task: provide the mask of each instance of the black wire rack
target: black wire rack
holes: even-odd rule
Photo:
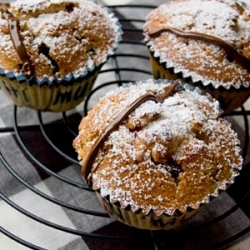
[[[23,108],[13,106],[13,125],[0,128],[0,135],[6,133],[12,133],[17,143],[23,154],[41,174],[41,176],[48,176],[64,184],[64,186],[71,186],[84,192],[94,192],[83,184],[83,182],[61,175],[58,170],[54,170],[51,166],[53,163],[53,156],[55,161],[60,161],[62,166],[76,165],[79,167],[76,155],[72,147],[72,141],[77,134],[77,128],[82,116],[84,116],[91,107],[95,101],[100,96],[108,89],[117,87],[124,83],[147,79],[152,77],[149,63],[148,52],[143,40],[142,29],[145,14],[156,6],[151,5],[129,5],[111,7],[114,12],[118,16],[124,30],[123,39],[115,55],[109,59],[108,66],[103,68],[98,77],[97,82],[93,90],[87,97],[85,101],[79,106],[77,110],[56,114],[57,118],[55,122],[47,122],[47,116],[53,116],[54,114],[29,110],[29,112],[37,116],[37,123],[25,125],[20,123],[20,112]],[[91,233],[87,232],[83,229],[74,229],[63,226],[59,223],[45,219],[27,210],[14,202],[4,193],[0,192],[1,199],[7,204],[25,216],[48,227],[61,231],[67,234],[77,235],[86,238],[93,238],[97,240],[114,241],[124,242],[130,241],[135,243],[139,241],[148,241],[149,244],[147,249],[164,249],[175,239],[181,240],[184,236],[184,232],[167,231],[158,233],[152,232],[144,232],[140,235],[141,229],[132,236],[127,236],[116,234]],[[1,151],[0,154],[0,161],[5,171],[8,171],[12,178],[16,180],[19,185],[26,188],[43,199],[75,213],[86,214],[103,218],[108,218],[108,215],[102,209],[98,210],[86,209],[51,196],[40,190],[30,183],[14,169],[9,161]],[[206,222],[196,228],[192,228],[192,235],[194,235],[199,231],[206,230],[221,221],[226,220],[229,216],[233,216],[236,210],[244,208],[248,210],[250,202],[250,187],[247,180],[250,176],[249,167],[244,167],[239,179],[228,192],[237,193],[237,202],[221,215],[212,217]],[[230,113],[225,118],[242,120],[244,129],[242,137],[243,156],[246,157],[249,153],[249,122],[250,110],[245,110],[243,106],[241,110]],[[206,248],[213,249],[224,246],[250,233],[250,224],[249,226],[224,239],[214,242],[207,243]],[[2,227],[0,221],[0,231],[6,236],[20,244],[32,249],[43,249],[43,248],[23,239]],[[40,142],[40,146],[45,148],[49,155],[53,155],[49,162],[44,161],[48,156],[39,155],[30,143],[29,134],[35,134],[37,138],[41,138]],[[63,140],[60,136],[63,130]],[[179,246],[176,241],[174,246]],[[135,16],[139,17],[137,19],[133,18]]]

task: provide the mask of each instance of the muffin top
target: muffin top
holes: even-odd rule
[[[51,77],[55,76],[59,79],[72,73],[76,75],[83,74],[106,61],[108,55],[112,54],[120,38],[120,28],[117,24],[117,20],[108,10],[97,5],[93,1],[83,0],[28,0],[26,1],[19,0],[6,4],[0,4],[1,13],[0,18],[0,67],[7,71],[12,71],[16,74],[24,74],[28,76],[35,76],[40,79],[46,76]]]
[[[201,204],[209,201],[210,196],[217,195],[218,190],[224,190],[232,182],[242,165],[242,159],[240,152],[239,141],[236,134],[231,128],[229,122],[221,118],[218,103],[208,95],[203,93],[197,88],[192,88],[185,84],[166,82],[168,81],[155,82],[151,79],[147,81],[129,85],[110,92],[97,103],[82,120],[79,126],[79,135],[73,140],[73,145],[77,152],[82,168],[82,173],[92,188],[99,191],[103,197],[108,197],[111,203],[119,202],[122,208],[129,207],[135,212],[141,209],[146,215],[152,210],[157,215],[165,214],[172,215],[177,211],[184,212],[189,208],[197,209]]]
[[[222,86],[227,89],[231,87],[238,88],[242,86],[248,87],[250,82],[250,11],[244,5],[232,0],[178,0],[174,1],[169,1],[150,12],[146,18],[144,29],[145,38],[148,45],[154,56],[160,58],[160,62],[165,63],[167,68],[174,68],[175,73],[182,72],[183,77],[191,77],[194,82],[202,81],[204,85],[212,84],[215,88]]]

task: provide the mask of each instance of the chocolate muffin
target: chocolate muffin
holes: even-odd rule
[[[139,228],[154,230],[178,228],[183,225],[189,217],[197,212],[202,205],[207,203],[221,191],[227,189],[241,169],[242,163],[238,138],[228,121],[220,117],[221,112],[218,101],[198,89],[179,82],[147,80],[126,86],[110,92],[97,103],[82,120],[79,126],[79,133],[73,143],[82,167],[82,174],[88,185],[96,191],[98,197],[110,216],[126,224]]]
[[[39,110],[64,111],[72,108],[81,102],[91,89],[98,73],[101,67],[114,52],[121,38],[121,30],[116,18],[110,11],[96,4],[92,1],[84,0],[44,0],[24,1],[19,0],[6,4],[0,4],[1,13],[0,18],[0,85],[4,92],[13,100],[16,105],[32,107]]]
[[[144,32],[146,43],[149,49],[154,78],[173,79],[178,78],[195,86],[198,86],[208,92],[219,101],[222,108],[227,113],[241,106],[248,98],[250,94],[250,36],[249,32],[250,26],[250,10],[246,5],[232,0],[178,0],[174,1],[169,1],[159,6],[147,15],[144,27]]]

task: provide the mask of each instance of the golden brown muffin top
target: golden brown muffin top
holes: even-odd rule
[[[120,36],[119,29],[116,18],[104,8],[95,4],[93,1],[83,0],[32,0],[24,1],[19,0],[6,4],[1,4],[0,27],[0,66],[6,71],[13,71],[16,73],[26,73],[20,70],[24,63],[14,46],[8,26],[10,21],[15,22],[19,33],[20,39],[31,62],[34,69],[34,75],[39,78],[55,76],[59,78],[66,76],[72,72],[76,75],[83,74],[88,70],[99,65],[105,61],[108,54],[112,54],[114,49],[117,45]]]
[[[160,57],[160,62],[165,63],[167,68],[173,67],[176,73],[182,72],[183,77],[192,77],[194,82],[201,81],[205,85],[212,83],[215,88],[222,86],[227,89],[231,87],[239,88],[241,86],[248,87],[250,82],[250,11],[243,5],[232,0],[179,0],[175,1],[169,1],[161,5],[150,13],[146,18],[146,22],[144,28],[144,32],[147,43],[155,57]],[[194,37],[184,37],[169,31],[162,32],[159,36],[153,38],[148,35],[167,27],[169,27],[184,32],[189,33],[196,33],[206,35],[215,38],[214,42],[208,41]],[[228,45],[242,57],[246,60],[245,67],[240,63],[234,55],[226,50],[217,41],[222,41]]]
[[[213,100],[210,96],[201,94],[198,89],[191,89],[186,85],[178,85],[172,94],[162,102],[156,102],[152,100],[145,101],[130,114],[127,118],[123,119],[117,129],[113,130],[106,140],[101,144],[94,160],[88,177],[91,181],[93,189],[100,191],[101,195],[109,198],[110,202],[118,202],[123,208],[130,206],[133,211],[141,210],[147,215],[152,209],[157,216],[163,213],[171,215],[178,211],[185,212],[188,207],[198,208],[201,203],[205,203],[209,201],[210,196],[217,195],[218,190],[224,190],[231,183],[241,167],[242,161],[240,154],[239,141],[236,134],[231,128],[229,122],[219,117],[220,113],[217,101]],[[84,173],[86,168],[86,158],[100,137],[117,116],[141,96],[148,92],[159,93],[171,83],[165,82],[154,84],[152,80],[131,85],[118,89],[109,93],[96,104],[82,120],[79,126],[79,135],[75,138],[73,145],[76,150]]]

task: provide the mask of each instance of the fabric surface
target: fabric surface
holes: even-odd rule
[[[111,84],[95,92],[91,97],[86,108],[83,102],[74,110],[65,113],[66,121],[64,115],[47,112],[40,113],[25,107],[15,109],[11,101],[0,91],[0,202],[0,249],[48,249],[63,250],[67,249],[106,250],[112,249],[125,250],[180,249],[249,249],[250,241],[250,152],[249,147],[244,147],[245,142],[249,137],[249,130],[246,138],[244,119],[241,114],[226,117],[237,132],[245,150],[245,163],[241,174],[227,192],[222,193],[207,205],[195,216],[189,222],[184,229],[176,231],[165,231],[153,232],[132,228],[110,219],[102,208],[97,199],[94,192],[84,189],[84,183],[80,176],[80,170],[75,153],[71,145],[85,108],[89,109],[107,90],[117,87],[115,84]],[[116,54],[123,54],[115,60],[111,60],[106,64],[98,78],[95,86],[101,86],[105,83],[122,80],[140,80],[151,78],[149,63],[147,57],[147,49],[143,44],[141,32],[126,31],[124,35],[124,41],[141,42],[141,44],[122,43]],[[135,13],[141,20],[150,9],[135,8],[131,13],[128,9],[120,9],[115,13],[120,17],[132,18]],[[123,23],[124,28],[141,28],[141,23]],[[118,73],[113,70],[118,67],[125,68]],[[250,110],[249,102],[245,106],[246,110]],[[136,58],[132,55],[142,56],[147,58]],[[250,124],[250,114],[246,118]],[[132,71],[137,69],[141,71]],[[129,68],[133,70],[125,70]]]

